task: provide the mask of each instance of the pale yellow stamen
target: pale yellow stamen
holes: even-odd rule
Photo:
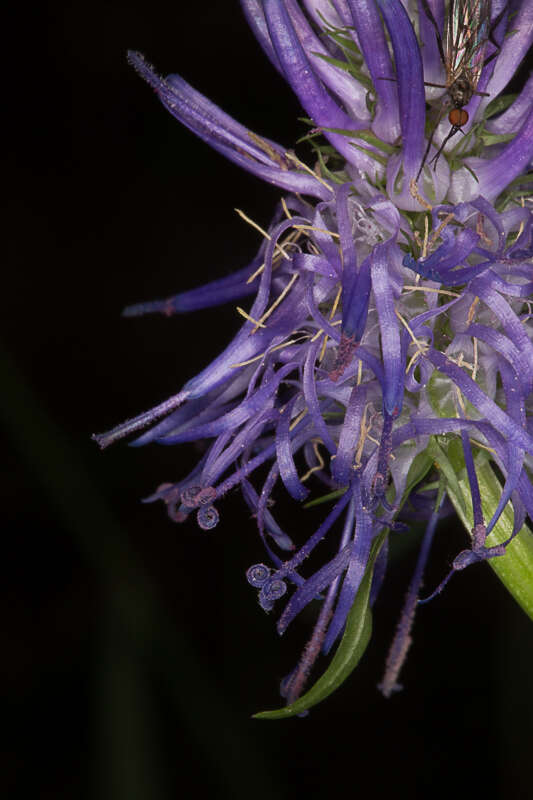
[[[315,226],[299,224],[294,226],[294,230],[305,231],[313,231],[330,235],[331,237],[339,239],[340,235],[333,231],[326,229],[319,228]]]
[[[247,284],[248,284],[252,283],[255,279],[257,277],[264,271],[265,265],[264,263],[260,265],[260,266],[247,280]]]
[[[487,235],[484,230],[483,223],[483,216],[480,212],[477,217],[476,224],[476,232],[480,238],[485,243],[490,246],[492,245],[492,241]]]
[[[322,362],[326,352],[327,344],[329,338],[327,334],[324,338],[320,352],[319,357],[319,363],[321,363]]]
[[[474,445],[491,453],[495,453],[494,449],[476,440],[471,438],[470,441],[471,444]]]
[[[260,360],[266,356],[269,352],[273,352],[277,350],[282,349],[293,344],[299,343],[309,338],[308,335],[297,338],[289,340],[276,346],[264,351],[264,352],[253,358],[243,362],[235,363],[230,365],[230,368],[237,368],[245,366]]]
[[[406,368],[405,373],[408,374],[414,362],[418,360],[421,355],[421,353],[422,352],[418,351],[414,353],[410,359]]]
[[[301,235],[299,231],[291,231],[283,240],[280,247],[287,247],[288,245],[295,244],[300,236]],[[247,284],[251,283],[265,270],[265,263],[263,262],[258,268],[247,280]],[[281,257],[287,257],[287,256],[284,250],[281,254],[279,250],[275,252],[273,259],[273,271],[280,262]]]
[[[289,427],[289,431],[292,431],[306,415],[308,411],[307,407],[301,411],[290,424]]]
[[[280,153],[275,150],[269,143],[251,131],[247,131],[249,138],[264,152],[268,155],[271,160],[278,164],[283,171],[288,171],[288,167]]]
[[[236,307],[237,312],[246,319],[251,322],[255,325],[259,327],[265,328],[266,326],[249,315],[245,310],[240,307]]]
[[[304,163],[293,153],[286,151],[285,156],[288,160],[293,162],[294,164],[310,174],[323,185],[334,195],[334,189],[325,181],[312,170],[309,166]]]
[[[424,217],[424,239],[422,251],[422,257],[426,259],[428,249],[429,227],[429,218],[426,214]],[[420,278],[420,276],[417,277]]]
[[[472,371],[474,369],[474,365],[464,359],[464,355],[462,352],[459,357],[456,359],[451,356],[447,356],[448,360],[462,368],[463,366],[467,369]]]
[[[236,213],[246,222],[259,232],[262,233],[260,234],[270,242],[272,238],[268,232],[264,230],[261,226],[246,215],[241,209],[235,208]],[[275,247],[277,252],[281,254],[285,259],[290,260],[290,258],[284,251],[280,244],[276,243]]]
[[[456,396],[458,403],[461,408],[462,414],[465,419],[467,415],[466,410],[466,409],[462,395],[458,388],[459,387],[455,387]]]
[[[284,212],[287,218],[290,219],[292,218],[292,215],[289,210],[286,203],[285,198],[281,198],[281,204]]]
[[[318,449],[318,445],[323,443],[321,439],[312,439],[313,446],[313,450],[317,459],[318,464],[308,470],[308,472],[300,479],[302,483],[307,480],[313,473],[324,468],[325,463]]]
[[[449,213],[443,220],[437,229],[432,234],[429,241],[430,248],[434,245],[437,240],[442,232],[447,226],[454,218],[454,213]]]
[[[361,466],[361,459],[367,434],[371,427],[372,421],[371,417],[369,426],[367,422],[367,412],[369,407],[368,405],[364,408],[361,421],[360,434],[354,460],[354,468],[357,469]]]
[[[410,192],[411,196],[419,202],[419,204],[427,210],[430,211],[432,210],[432,206],[420,195],[417,184],[415,180],[411,180],[410,185]]]
[[[396,309],[395,311],[396,315],[402,324],[404,325],[417,349],[422,354],[428,350],[428,346],[420,341],[414,334],[408,323]]]
[[[282,301],[288,293],[299,276],[299,273],[294,273],[290,280],[278,297],[276,299],[272,305],[262,316],[258,322],[256,327],[251,333],[255,333],[258,328],[272,313],[275,309]]]
[[[477,306],[479,303],[479,297],[476,296],[473,301],[470,307],[467,317],[467,324],[471,323],[475,315],[475,310]]]
[[[340,299],[342,292],[342,287],[340,284],[331,310],[329,317],[330,322],[332,320],[336,312]],[[324,340],[319,357],[319,363],[321,363],[325,355],[328,338],[327,334],[324,338]]]
[[[448,290],[444,290],[436,288],[430,287],[421,286],[413,285],[404,285],[403,288],[404,290],[415,291],[434,292],[434,293],[446,295],[454,297],[460,297],[461,295],[455,292]]]
[[[478,341],[476,337],[473,337],[473,349],[474,361],[472,375],[472,379],[475,381],[477,377],[478,365],[479,367],[478,358]]]

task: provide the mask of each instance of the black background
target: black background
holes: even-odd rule
[[[127,47],[142,50],[163,74],[175,71],[251,129],[290,147],[303,130],[296,100],[253,41],[237,3],[146,4],[133,2],[19,7],[6,18],[5,36],[12,48],[4,87],[5,129],[11,140],[4,148],[5,250],[3,320],[1,341],[3,446],[2,673],[4,748],[0,769],[5,797],[158,799],[193,791],[223,798],[356,795],[426,798],[466,792],[508,798],[527,796],[532,704],[530,623],[485,565],[458,575],[444,594],[419,612],[412,651],[403,675],[405,691],[385,702],[376,688],[416,552],[419,530],[404,535],[406,545],[393,561],[375,613],[375,635],[361,666],[340,691],[305,718],[272,723],[250,719],[252,712],[278,706],[277,683],[293,666],[310,622],[304,618],[281,642],[244,579],[245,568],[264,557],[251,519],[237,493],[221,505],[221,524],[210,534],[168,522],[163,507],[139,504],[159,483],[186,475],[198,453],[194,447],[132,449],[121,443],[102,454],[90,440],[92,431],[104,430],[173,394],[221,349],[240,325],[232,306],[174,318],[120,319],[125,304],[166,296],[242,267],[253,255],[260,240],[233,212],[235,206],[266,227],[280,193],[230,164],[175,122],[124,60]],[[442,523],[426,584],[435,586],[465,539],[450,521]],[[312,530],[317,517],[280,502],[289,528]]]

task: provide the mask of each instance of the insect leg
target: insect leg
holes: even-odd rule
[[[427,0],[421,0],[422,5],[425,13],[428,19],[434,27],[436,35],[439,52],[443,64],[446,68],[446,62],[443,47],[441,35],[436,21],[434,16],[428,4]]]
[[[432,144],[435,132],[440,122],[445,111],[446,110],[444,106],[441,106],[436,122],[430,134],[425,152],[418,172],[416,177],[415,182],[418,182],[418,180],[425,164]],[[441,154],[442,146],[437,155]],[[446,138],[445,142],[448,140]]]
[[[499,24],[503,18],[507,10],[507,6],[505,6],[500,13],[496,17],[491,25],[488,36],[488,40],[492,43],[496,50],[484,61],[483,66],[484,67],[492,61],[499,54],[501,49],[501,45],[494,39],[494,33]]]
[[[444,148],[447,143],[456,133],[460,131],[462,132],[460,126],[452,126],[449,132],[443,141],[437,153],[431,160],[429,163],[434,165],[433,169],[436,170],[437,162]]]

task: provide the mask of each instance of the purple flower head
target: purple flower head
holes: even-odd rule
[[[386,575],[389,536],[401,536],[409,519],[427,519],[427,527],[381,686],[385,696],[398,688],[397,679],[409,645],[426,562],[440,518],[455,509],[471,537],[432,598],[454,573],[487,560],[527,612],[533,616],[533,547],[525,521],[533,516],[533,311],[533,218],[527,171],[533,156],[533,82],[529,80],[519,95],[502,95],[533,40],[533,8],[527,0],[477,2],[484,25],[476,29],[477,81],[467,104],[454,101],[446,45],[451,18],[468,34],[464,1],[344,0],[330,4],[319,0],[241,0],[244,12],[265,54],[293,88],[310,121],[311,162],[237,123],[175,74],[161,79],[140,54],[129,53],[130,62],[155,91],[167,110],[221,154],[284,192],[255,259],[229,276],[171,298],[130,306],[123,315],[182,313],[234,301],[244,322],[216,359],[163,403],[95,439],[103,447],[132,432],[141,432],[132,444],[205,442],[203,457],[177,484],[163,484],[146,502],[162,499],[172,520],[212,531],[217,525],[226,492],[238,486],[254,517],[267,563],[252,564],[246,575],[264,611],[275,612],[280,635],[307,606],[316,610],[316,623],[300,660],[282,686],[288,706],[265,717],[300,715],[334,690],[356,666],[370,638],[371,608]],[[320,504],[318,523],[304,510],[298,531],[284,531],[276,519],[275,496],[281,490],[306,508]],[[465,106],[468,120],[456,136],[442,111],[451,105]],[[318,657],[336,650],[323,676],[307,691],[306,684]]]

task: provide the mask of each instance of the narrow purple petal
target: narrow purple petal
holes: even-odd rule
[[[389,276],[391,244],[387,243],[375,247],[371,257],[371,267],[372,287],[379,319],[382,355],[384,366],[385,385],[383,401],[386,410],[394,419],[401,412],[403,400],[404,364],[402,356],[402,351],[398,319],[395,312],[395,303]]]
[[[261,0],[239,0],[248,24],[262,49],[276,69],[283,75],[283,70],[280,64],[271,41],[262,6]]]
[[[297,395],[293,400],[288,403],[282,411],[280,416],[280,420],[276,428],[276,453],[280,476],[289,494],[296,500],[302,501],[308,496],[309,491],[300,481],[294,460],[290,430],[292,415],[295,403],[300,399]]]
[[[243,168],[268,182],[287,190],[324,198],[328,196],[328,189],[308,173],[295,172],[286,156],[284,148],[271,141],[253,134],[235,121],[193,88],[177,75],[171,75],[165,80],[160,78],[140,54],[132,52],[128,54],[130,62],[144,79],[154,88],[164,106],[182,123],[212,147]]]
[[[353,475],[356,448],[359,440],[362,419],[367,399],[367,387],[355,385],[352,390],[339,437],[339,442],[336,457],[332,462],[332,475],[340,486],[347,486]]]
[[[494,134],[507,134],[512,133],[521,127],[530,112],[533,105],[533,73],[528,79],[522,90],[517,98],[503,113],[492,119],[488,120],[485,127],[489,131]]]
[[[343,583],[333,617],[330,623],[323,645],[323,651],[327,654],[343,630],[347,616],[352,606],[367,565],[372,540],[373,530],[371,517],[363,508],[359,481],[355,477],[354,492],[356,524],[355,531],[350,551],[348,568]]]
[[[410,20],[402,4],[396,0],[376,0],[381,12],[391,39],[395,61],[398,92],[399,114],[403,146],[403,166],[407,182],[416,176],[423,154],[423,136],[425,117],[425,99],[423,79],[423,68],[419,45]]]
[[[366,91],[363,86],[344,70],[329,63],[319,56],[329,57],[330,53],[323,44],[323,37],[319,38],[312,29],[295,0],[285,0],[285,5],[291,19],[297,36],[305,53],[310,56],[312,66],[318,77],[339,99],[352,119],[368,125],[370,121],[370,113],[366,105]]]
[[[452,362],[441,353],[431,348],[426,355],[439,371],[451,378],[465,396],[467,400],[502,433],[529,453],[533,453],[533,438],[501,409],[494,401],[489,398],[463,370]]]
[[[128,306],[122,311],[122,316],[127,317],[142,316],[153,313],[160,313],[166,316],[213,307],[244,297],[256,292],[257,286],[246,281],[260,265],[261,259],[255,258],[248,267],[233,273],[224,278],[215,280],[201,286],[161,300],[143,302]]]
[[[317,340],[309,349],[304,365],[303,384],[302,386],[309,413],[316,431],[331,454],[335,454],[337,447],[335,442],[322,415],[322,410],[320,407],[315,376],[315,364],[319,349],[322,345],[321,341]]]
[[[425,12],[421,2],[418,0],[417,4],[418,8],[419,31],[420,39],[423,44],[421,51],[423,61],[424,79],[430,83],[444,84],[444,69],[437,44],[437,39],[434,27]],[[436,22],[442,37],[444,18],[444,3],[440,0],[427,0]],[[436,90],[428,86],[429,97],[433,97]]]
[[[377,100],[374,119],[372,123],[372,129],[379,138],[390,143],[394,142],[400,134],[400,128],[398,98],[398,89],[395,82],[395,77],[382,23],[375,0],[347,0],[360,46],[375,89]]]
[[[92,437],[102,449],[136,431],[148,426],[160,418],[165,416],[183,403],[189,397],[189,392],[184,389],[182,391],[163,402],[154,408],[122,423],[106,433],[100,434],[94,434]]]
[[[506,86],[509,82],[533,43],[533,4],[528,0],[521,0],[517,13],[510,19],[509,28],[512,33],[504,41],[496,61],[494,71],[486,90],[490,93],[491,98],[496,97]]]
[[[330,561],[321,568],[300,587],[291,598],[285,609],[278,623],[278,633],[283,634],[292,620],[325,588],[331,584],[346,567],[350,558],[351,546],[347,545]]]
[[[355,131],[364,127],[366,123],[355,121],[336,103],[317,76],[304,51],[282,0],[264,0],[263,6],[271,38],[278,57],[283,68],[286,78],[295,92],[304,108],[318,127],[351,130]],[[352,142],[360,141],[361,146],[366,146],[364,142],[344,135],[324,131],[327,138],[349,163],[354,164],[359,169],[372,175],[381,171],[380,164],[363,152],[353,147]]]

